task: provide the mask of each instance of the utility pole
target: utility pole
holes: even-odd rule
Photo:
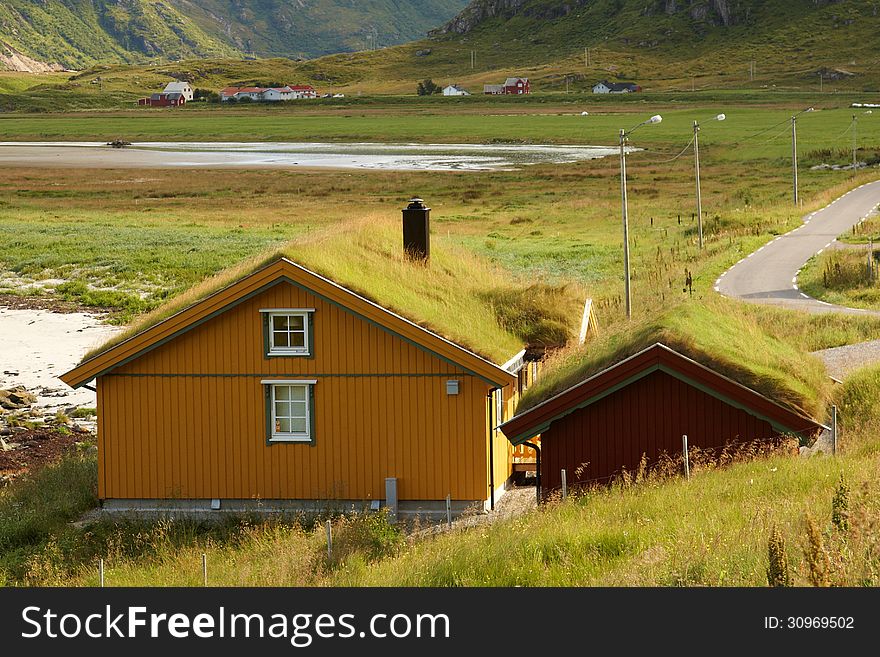
[[[694,134],[695,171],[696,187],[696,199],[698,223],[698,239],[699,249],[703,250],[703,234],[702,211],[700,173],[699,146],[699,133],[700,127],[698,122],[695,119],[693,124]]]
[[[475,50],[472,50],[471,53],[471,69],[474,69],[475,67]]]
[[[626,156],[625,152],[626,136],[626,130],[620,129],[619,137],[620,153],[622,215],[624,250],[625,290],[625,306],[627,320],[631,319],[631,300],[630,277],[630,262],[628,228],[628,211],[626,179]]]
[[[637,129],[645,125],[659,124],[662,120],[662,116],[655,115],[628,130],[620,129],[619,135],[620,155],[620,171],[622,215],[624,250],[625,290],[625,303],[627,320],[631,319],[632,310],[631,305],[630,262],[628,226],[628,210],[626,176],[626,152],[625,148],[628,136]]]
[[[852,119],[853,134],[852,143],[852,158],[853,172],[855,176],[855,174],[857,163],[857,150],[858,144],[857,131],[858,125],[857,120],[857,116],[853,114]]]
[[[801,114],[814,111],[814,107],[809,107],[803,110],[802,110],[791,117],[792,135],[792,162],[793,184],[793,199],[796,206],[799,206],[798,187],[798,173],[797,150],[797,131],[796,127],[797,117]]]
[[[792,139],[792,161],[793,183],[793,200],[796,207],[799,205],[798,192],[798,174],[797,151],[797,134],[796,125],[797,117],[795,115],[791,117]]]
[[[698,221],[698,239],[699,249],[702,250],[704,245],[703,232],[703,218],[701,192],[701,179],[700,162],[699,143],[700,123],[694,119],[693,125],[694,135],[695,174],[696,196],[696,210]],[[721,113],[712,118],[712,120],[719,121],[723,121],[727,118],[725,114]]]

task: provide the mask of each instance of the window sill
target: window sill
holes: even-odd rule
[[[269,443],[305,443],[307,444],[312,442],[312,438],[307,437],[279,436],[274,436],[269,439]]]
[[[311,353],[307,351],[280,351],[274,350],[266,353],[266,357],[307,357],[311,356]]]

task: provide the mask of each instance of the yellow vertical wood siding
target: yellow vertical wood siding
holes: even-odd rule
[[[487,396],[491,388],[485,381],[354,314],[284,280],[98,378],[99,430],[99,496],[104,499],[159,498],[384,499],[384,478],[397,476],[401,500],[440,500],[450,493],[455,500],[487,500]],[[315,378],[315,444],[266,444],[265,397],[261,379]],[[264,358],[262,308],[314,308],[314,356]],[[459,395],[446,395],[447,379],[460,381]]]

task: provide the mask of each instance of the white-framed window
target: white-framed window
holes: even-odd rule
[[[272,356],[310,356],[312,349],[312,320],[314,309],[261,309],[264,319],[264,325],[266,354]]]
[[[503,388],[498,388],[494,391],[495,411],[495,426],[496,430],[504,421],[504,409]]]
[[[314,394],[313,387],[317,380],[270,380],[261,382],[266,386],[267,406],[267,442],[291,442],[314,443]]]

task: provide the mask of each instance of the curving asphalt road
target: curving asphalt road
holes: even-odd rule
[[[829,247],[839,235],[849,230],[880,205],[880,180],[861,186],[845,194],[826,207],[805,217],[802,225],[788,233],[777,238],[741,260],[721,276],[715,283],[715,290],[723,295],[749,302],[771,304],[791,309],[817,313],[836,312],[858,315],[875,315],[880,316],[880,312],[839,306],[815,299],[800,291],[797,284],[797,276],[810,257]]]

